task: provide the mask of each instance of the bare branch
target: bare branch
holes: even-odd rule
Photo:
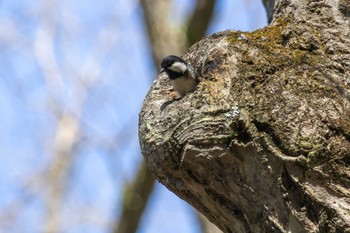
[[[89,91],[99,79],[101,67],[101,60],[109,50],[110,44],[106,45],[105,41],[114,41],[108,40],[111,36],[108,29],[110,28],[114,19],[112,18],[109,24],[102,28],[97,36],[96,44],[87,55],[85,62],[81,70],[72,77],[72,87],[75,93],[75,98],[73,101],[74,116],[65,109],[65,107],[57,108],[59,100],[61,96],[59,92],[63,87],[63,81],[61,71],[54,53],[55,25],[55,20],[49,12],[53,12],[51,8],[55,6],[51,1],[44,1],[46,8],[42,15],[41,24],[38,30],[35,42],[35,52],[38,63],[43,75],[52,105],[51,106],[58,120],[52,151],[53,160],[50,166],[47,178],[49,189],[46,197],[47,211],[47,217],[45,230],[43,231],[52,233],[60,231],[60,212],[63,195],[65,191],[65,185],[75,154],[74,148],[80,139],[80,118],[81,112],[86,101],[87,94]]]
[[[175,27],[168,17],[171,6],[171,0],[140,0],[142,7],[147,30],[152,50],[153,59],[156,65],[160,64],[161,60],[167,55],[172,54],[180,54],[184,51],[185,45],[183,36],[179,32],[178,28]]]
[[[268,23],[271,23],[273,15],[275,0],[262,0],[263,3],[267,13]]]
[[[195,8],[188,24],[187,33],[186,31],[188,45],[190,46],[201,39],[205,34],[212,17],[214,10],[216,0],[197,0]]]
[[[75,146],[78,141],[79,137],[79,130],[78,121],[72,117],[68,115],[63,115],[58,124],[54,141],[53,150],[53,161],[49,173],[48,177],[49,187],[49,191],[47,195],[47,206],[48,210],[47,217],[45,232],[53,233],[60,231],[59,226],[59,212],[60,208],[65,185],[64,184],[67,178],[68,172],[72,163],[74,159],[74,151]]]
[[[168,0],[140,0],[146,25],[148,35],[151,45],[153,60],[155,64],[160,64],[163,57],[169,54],[180,54],[183,50],[184,45],[183,40],[168,18],[168,13],[172,3]],[[112,232],[119,233],[132,233],[136,231],[145,206],[152,191],[154,184],[154,180],[153,176],[143,162],[138,169],[138,174],[135,178],[132,186],[125,191],[123,209],[118,223]],[[132,207],[132,204],[135,205],[132,201],[137,201],[137,208]]]
[[[197,216],[200,222],[201,226],[202,233],[222,233],[222,232],[217,226],[212,223],[203,215],[197,211]]]
[[[123,208],[119,222],[116,227],[113,231],[115,233],[129,233],[136,232],[138,227],[141,216],[151,193],[153,189],[154,184],[154,180],[153,176],[146,165],[143,162],[140,167],[133,183],[125,189],[123,204]]]

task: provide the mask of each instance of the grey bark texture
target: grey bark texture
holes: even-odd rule
[[[350,232],[350,21],[350,2],[346,0],[276,0],[272,25],[250,33],[229,30],[211,35],[192,46],[183,58],[197,68],[203,79],[195,91],[176,101],[171,101],[165,91],[171,86],[168,80],[157,77],[146,97],[140,114],[139,133],[142,152],[146,162],[157,179],[169,189],[192,205],[225,232]]]

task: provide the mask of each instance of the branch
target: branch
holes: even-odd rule
[[[171,6],[171,1],[167,0],[139,0],[142,6],[144,17],[146,23],[146,27],[151,46],[153,59],[156,65],[160,64],[162,59],[166,56],[170,54],[180,54],[184,51],[185,45],[184,40],[179,32],[178,28],[175,27],[170,20],[169,15],[170,10]]]
[[[48,192],[46,196],[47,212],[47,218],[45,228],[45,232],[51,232],[49,233],[59,232],[59,212],[62,202],[62,198],[64,191],[64,186],[71,163],[73,159],[72,155],[75,146],[78,140],[79,129],[77,119],[74,118],[65,113],[58,113],[56,107],[58,106],[59,96],[57,92],[62,86],[62,76],[54,54],[55,21],[49,13],[51,10],[47,9],[42,17],[41,25],[38,30],[35,42],[35,52],[38,63],[42,71],[46,86],[51,98],[54,115],[59,117],[52,150],[53,161],[51,162],[47,179],[49,186]],[[46,1],[47,7],[53,7],[55,4],[50,5]]]
[[[133,184],[126,188],[124,195],[123,208],[119,222],[113,232],[116,233],[127,233],[136,232],[139,224],[139,221],[144,210],[148,200],[152,192],[154,184],[154,179],[148,168],[142,163],[137,175],[134,180]]]
[[[297,1],[281,0],[276,2],[274,20],[270,26],[254,32],[225,31],[208,37],[191,47],[183,58],[199,69],[203,79],[195,91],[163,108],[159,107],[170,100],[163,92],[170,86],[167,80],[159,79],[155,81],[144,102],[140,116],[139,131],[142,153],[148,166],[160,182],[193,206],[226,233],[235,232],[348,232],[350,228],[349,158],[350,150],[350,88],[348,84],[350,77],[350,34],[348,16],[349,5],[344,1],[334,4],[328,1],[301,0]]]
[[[222,231],[216,226],[208,220],[205,216],[198,212],[197,211],[197,216],[200,222],[201,226],[202,233],[222,233]]]
[[[153,60],[155,64],[160,64],[161,60],[169,53],[179,54],[182,49],[183,44],[178,41],[180,37],[176,32],[176,30],[171,30],[173,26],[172,25],[168,18],[168,14],[170,7],[170,1],[166,0],[140,0],[146,25],[149,41],[150,39]],[[131,187],[132,188],[126,189],[124,196],[124,203],[121,215],[118,223],[114,227],[113,232],[118,233],[131,233],[136,232],[141,217],[154,185],[154,180],[153,176],[143,162],[138,169],[138,174],[135,178]],[[130,208],[135,200],[135,196],[137,198],[139,203],[137,208]]]
[[[190,18],[187,29],[186,33],[187,37],[187,42],[189,46],[193,45],[193,44],[201,39],[202,39],[206,32],[211,20],[214,10],[216,1],[214,0],[197,0],[195,8]]]
[[[38,30],[35,42],[35,50],[36,58],[43,74],[46,86],[50,95],[52,110],[58,121],[52,148],[52,161],[50,165],[47,178],[47,182],[49,187],[46,197],[47,211],[45,231],[52,233],[60,231],[60,210],[62,205],[66,182],[73,162],[75,157],[75,147],[79,141],[81,136],[80,121],[80,116],[86,102],[86,98],[89,91],[99,79],[100,75],[101,61],[110,48],[110,44],[106,45],[106,38],[110,37],[109,30],[112,26],[111,23],[115,19],[111,19],[105,27],[101,29],[97,37],[96,43],[86,57],[86,60],[81,71],[76,73],[75,79],[72,79],[72,88],[75,94],[75,99],[70,102],[71,106],[74,110],[74,116],[63,107],[58,107],[60,101],[63,84],[61,70],[56,59],[54,51],[55,29],[56,31],[55,22],[50,8],[57,6],[51,1],[44,1],[45,6],[49,8],[42,13],[41,25]]]
[[[275,0],[262,0],[264,6],[266,10],[268,21],[268,23],[271,23],[273,15]]]
[[[64,192],[65,182],[67,179],[72,161],[74,161],[74,148],[78,141],[79,137],[79,129],[77,120],[68,115],[64,115],[60,120],[57,126],[54,142],[52,154],[53,154],[53,160],[48,174],[49,192],[47,195],[47,207],[48,205],[47,218],[45,232],[59,232],[60,230],[59,225],[60,227],[59,220],[60,218],[59,211],[62,204],[62,199]]]

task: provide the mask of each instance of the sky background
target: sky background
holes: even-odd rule
[[[159,69],[153,64],[142,15],[138,1],[108,0],[101,1],[93,0],[1,0],[0,5],[0,118],[1,126],[0,147],[0,232],[43,232],[43,223],[45,219],[48,182],[45,178],[49,166],[52,161],[52,151],[58,119],[56,109],[79,118],[82,139],[75,148],[74,159],[70,168],[60,211],[62,232],[108,233],[120,213],[124,184],[131,181],[142,159],[140,152],[137,133],[138,117],[142,102]],[[157,184],[141,222],[138,233],[200,233],[200,228],[191,207],[161,185]],[[260,0],[218,0],[213,18],[207,34],[229,29],[251,31],[266,25],[266,15]],[[194,5],[194,1],[186,0],[177,0],[171,15],[180,25]],[[81,91],[81,83],[89,87],[88,92]],[[40,56],[49,58],[41,61]],[[50,34],[54,40],[49,42]]]

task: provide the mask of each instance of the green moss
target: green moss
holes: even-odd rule
[[[300,144],[300,147],[306,151],[311,150],[314,146],[313,147],[312,142],[311,144],[309,139],[308,141],[300,141],[299,146]]]
[[[308,166],[312,167],[316,166],[325,162],[329,159],[326,153],[319,153],[319,151],[311,151],[309,154],[308,152],[307,161]]]
[[[231,34],[227,39],[231,44],[236,44],[237,42],[242,41],[241,35],[243,35],[249,40],[247,41],[252,41],[256,42],[258,41],[263,45],[267,46],[268,47],[272,47],[276,45],[281,42],[281,34],[289,23],[285,20],[279,20],[273,25],[265,27],[261,29],[256,30],[252,32],[246,32],[236,31]]]
[[[300,30],[297,25],[286,20],[279,20],[272,25],[252,32],[233,32],[227,39],[231,46],[238,51],[240,55],[239,60],[239,76],[243,78],[244,82],[249,83],[254,89],[262,88],[267,85],[270,81],[281,81],[281,86],[288,90],[298,90],[299,93],[305,92],[309,93],[326,88],[326,85],[320,86],[320,80],[314,79],[314,73],[317,69],[318,63],[319,65],[324,58],[322,46],[316,50],[311,41],[309,46],[307,41],[303,36],[304,31]],[[307,31],[308,35],[314,40],[320,41],[320,35],[316,29],[310,27],[310,31]],[[277,80],[274,74],[284,74]],[[290,79],[291,76],[303,77],[299,79]],[[284,73],[287,69],[289,73]],[[300,86],[300,90],[295,88]]]
[[[250,33],[247,36],[247,38],[255,41],[259,41],[262,45],[269,47],[273,47],[281,43],[282,42],[282,38],[281,36],[283,31],[286,29],[287,25],[289,25],[288,21],[278,20],[274,25],[268,26],[262,29],[260,29]]]

